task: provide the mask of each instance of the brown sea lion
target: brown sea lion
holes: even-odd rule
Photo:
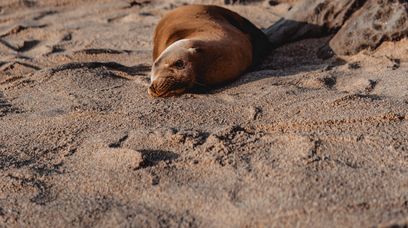
[[[217,86],[235,80],[253,64],[269,51],[270,44],[265,34],[249,21],[236,13],[221,7],[209,5],[189,5],[175,9],[163,17],[156,28],[154,38],[153,63],[151,75],[151,84],[147,92],[153,97],[165,97],[180,94],[196,85],[205,86]]]

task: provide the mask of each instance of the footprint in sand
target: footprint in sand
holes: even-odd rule
[[[343,92],[354,93],[370,93],[374,90],[378,83],[378,81],[374,79],[360,78],[352,77],[354,78],[350,78],[346,77],[348,78],[339,78],[337,83],[336,85],[336,89]]]
[[[122,148],[104,148],[98,150],[93,156],[95,160],[94,165],[95,163],[96,168],[107,170],[128,169],[136,169],[141,166],[143,161],[142,154],[138,151]]]
[[[4,95],[1,91],[0,94],[0,117],[4,116],[9,112],[11,111],[12,107],[12,105],[8,102],[4,96]]]

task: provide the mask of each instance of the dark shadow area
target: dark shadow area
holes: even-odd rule
[[[20,47],[18,49],[19,52],[24,52],[28,51],[32,49],[40,43],[40,41],[38,40],[30,40],[28,41],[24,41],[23,45]]]
[[[30,201],[38,205],[44,205],[54,200],[54,197],[52,197],[49,186],[47,186],[45,182],[34,178],[22,178],[14,176],[10,174],[9,173],[8,177],[13,180],[18,181],[22,187],[33,187],[35,188],[37,192],[36,194]]]
[[[90,49],[85,49],[79,50],[74,52],[74,54],[81,54],[79,53],[88,54],[122,54],[126,53],[127,54],[131,52],[132,51],[126,50],[118,50],[114,49],[96,48],[92,48]]]
[[[268,37],[271,44],[274,49],[279,47],[285,44],[309,38],[317,38],[327,36],[336,32],[326,27],[308,23],[306,22],[301,22],[282,18],[275,23],[264,31]]]
[[[264,30],[273,46],[278,47],[283,44],[303,39],[323,36],[336,33],[336,34],[330,42],[330,46],[321,49],[320,57],[327,58],[335,52],[337,55],[353,55],[365,49],[376,49],[379,45],[385,41],[397,41],[408,36],[406,21],[408,20],[408,1],[378,1],[356,0],[305,0],[297,2],[292,9],[281,19],[268,28]]]
[[[263,0],[224,0],[224,4],[245,4],[243,5],[248,4],[254,2],[260,2]]]
[[[315,38],[310,38],[306,40],[302,40],[284,44],[281,46],[272,50],[270,54],[259,64],[250,68],[247,73],[238,78],[237,80],[222,86],[212,88],[202,87],[197,87],[190,90],[189,92],[198,94],[209,93],[217,93],[225,89],[236,87],[248,83],[272,77],[283,77],[320,70],[323,71],[329,71],[338,66],[345,65],[347,62],[334,56],[328,44],[332,36],[330,35],[325,37]]]
[[[128,134],[127,134],[123,136],[115,142],[111,143],[108,145],[110,149],[111,148],[120,148],[123,144],[128,138]]]
[[[124,7],[126,8],[139,7],[143,7],[151,3],[152,2],[147,0],[143,1],[139,1],[134,0],[130,1],[128,6]]]
[[[105,67],[112,70],[115,70],[124,72],[132,76],[139,75],[146,75],[149,70],[150,72],[150,66],[149,66],[142,64],[137,65],[129,67],[115,62],[73,62],[69,63],[50,68],[48,70],[51,75],[61,71],[72,69],[77,69],[84,68],[93,69],[101,67]]]
[[[0,91],[0,117],[6,116],[8,114],[13,113],[17,113],[21,110],[19,110],[15,107],[7,100],[2,91]],[[1,154],[0,156],[0,170],[2,166],[1,158]],[[0,150],[2,146],[0,142]]]
[[[42,12],[37,16],[32,19],[35,20],[40,20],[47,16],[56,14],[57,12],[58,14],[58,11],[52,10],[49,10]]]
[[[29,24],[27,25],[17,25],[4,32],[0,34],[0,38],[6,37],[13,34],[16,34],[24,30],[31,28],[43,28],[48,26],[44,24]]]
[[[363,6],[367,0],[304,0],[294,4],[293,8],[281,19],[268,28],[264,30],[273,46],[278,47],[285,43],[287,43],[303,39],[320,37],[337,32],[350,17],[355,12]]]
[[[11,167],[18,168],[24,167],[32,164],[36,162],[36,160],[34,159],[29,159],[23,160],[25,159],[20,159],[16,157],[8,155],[0,155],[0,170],[2,170],[7,169]]]
[[[229,86],[236,86],[272,77],[284,77],[304,73],[316,71],[330,71],[334,68],[346,64],[347,62],[339,58],[332,57],[325,59],[319,58],[320,53],[319,52],[322,47],[321,45],[328,42],[331,37],[323,37],[325,38],[314,39],[310,39],[289,44],[283,46],[274,50],[262,63],[254,67],[236,81]]]
[[[319,70],[328,71],[337,66],[347,64],[343,59],[335,58],[335,54],[330,47],[329,43],[335,33],[339,30],[327,27],[329,26],[321,26],[304,22],[295,21],[282,18],[264,31],[267,35],[272,45],[272,51],[258,64],[251,67],[248,72],[235,81],[215,88],[200,87],[192,88],[189,92],[198,94],[207,93],[215,93],[225,89],[251,82],[271,77],[281,77],[293,75],[304,72],[309,72]]]
[[[1,44],[10,49],[17,52],[18,50],[19,49],[15,47],[8,42],[0,38],[0,44]]]
[[[164,161],[169,161],[177,159],[179,156],[179,155],[175,153],[170,151],[158,150],[140,150],[141,153],[143,158],[143,162],[141,164],[139,168],[143,169],[144,168],[154,166],[158,164],[159,162]]]

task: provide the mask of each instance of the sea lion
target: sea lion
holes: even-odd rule
[[[180,94],[197,85],[204,86],[218,86],[236,79],[252,65],[258,61],[261,57],[269,51],[270,44],[268,39],[264,33],[249,21],[238,14],[222,7],[210,5],[190,5],[177,8],[163,17],[156,27],[154,36],[153,63],[151,74],[151,82],[148,92],[153,97],[165,97]]]

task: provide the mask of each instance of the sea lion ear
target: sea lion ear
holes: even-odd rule
[[[188,50],[191,54],[195,54],[200,53],[202,52],[202,48],[194,47],[190,48]]]

